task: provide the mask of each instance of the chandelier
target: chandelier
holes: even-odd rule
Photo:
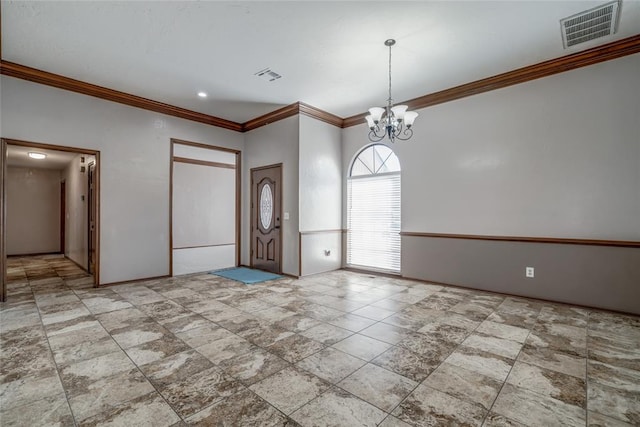
[[[379,142],[387,136],[392,143],[397,139],[402,140],[409,140],[413,135],[412,125],[419,113],[412,111],[407,111],[408,105],[393,105],[391,93],[391,47],[397,42],[393,39],[388,39],[384,43],[389,49],[389,95],[386,108],[374,107],[369,109],[369,114],[365,118],[369,127],[370,131],[368,135],[370,141],[375,142]]]

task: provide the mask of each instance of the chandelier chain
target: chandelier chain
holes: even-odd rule
[[[389,45],[389,70],[388,74],[389,82],[389,87],[388,106],[390,109],[392,101],[391,82],[391,45]]]

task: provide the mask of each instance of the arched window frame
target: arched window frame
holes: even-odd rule
[[[355,155],[353,160],[350,165],[348,177],[352,178],[360,176],[379,175],[385,173],[401,173],[400,163],[398,158],[391,148],[383,144],[376,143],[365,146]],[[359,166],[362,171],[363,166],[369,173],[360,173],[358,170],[354,175],[354,168]],[[371,152],[371,161],[365,158]]]
[[[401,169],[399,159],[389,146],[383,144],[375,143],[363,147],[354,157],[348,170],[347,183],[347,252],[346,257],[347,265],[351,267],[394,274],[401,274],[401,241],[400,237],[401,223]],[[382,217],[387,219],[381,222]]]

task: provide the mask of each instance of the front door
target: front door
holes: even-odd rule
[[[251,169],[251,182],[252,186],[251,203],[251,266],[260,269],[276,273],[281,273],[281,230],[281,226],[282,164]]]

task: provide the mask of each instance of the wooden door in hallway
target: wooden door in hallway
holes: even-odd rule
[[[282,164],[274,165],[251,169],[251,266],[260,269],[276,273],[281,273],[281,257],[282,249],[281,218],[282,186]]]

